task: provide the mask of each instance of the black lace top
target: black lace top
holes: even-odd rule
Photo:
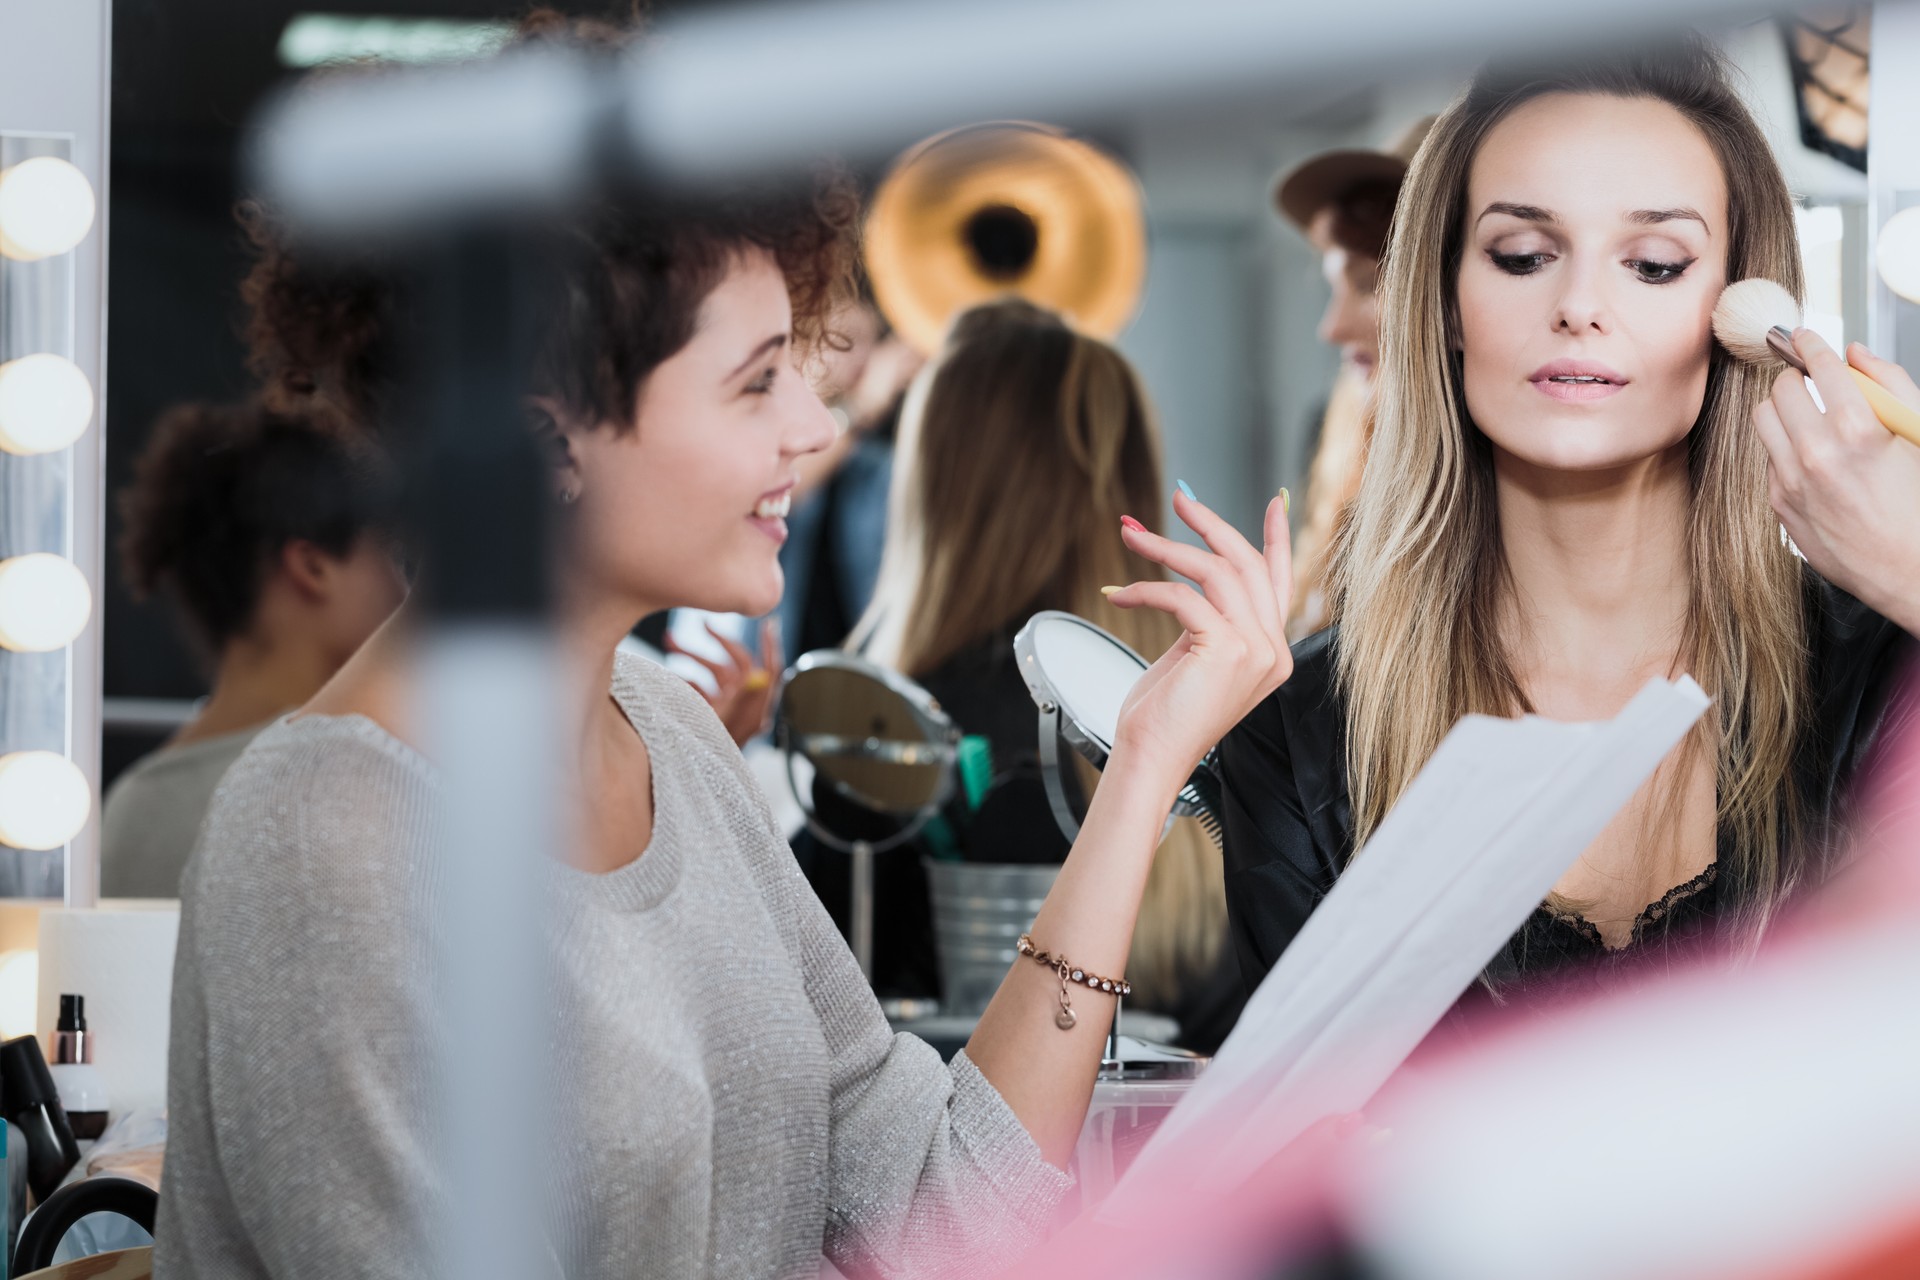
[[[1297,644],[1293,677],[1238,725],[1221,744],[1228,911],[1243,980],[1250,990],[1259,983],[1332,885],[1352,852],[1352,817],[1345,770],[1345,711],[1332,675],[1337,626]],[[1850,780],[1874,744],[1896,683],[1916,649],[1913,637],[1807,571],[1808,669],[1813,708],[1796,753],[1792,784],[1816,831],[1841,817]],[[1645,908],[1636,918],[1628,945],[1610,951],[1593,923],[1540,907],[1487,968],[1488,987],[1506,993],[1550,972],[1564,979],[1570,966],[1599,981],[1637,963],[1654,962],[1704,941],[1743,894],[1721,868],[1731,864],[1728,831],[1721,830],[1718,861]],[[1806,859],[1804,846],[1790,853]]]

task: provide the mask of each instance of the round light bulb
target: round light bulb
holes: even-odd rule
[[[66,647],[82,631],[91,613],[91,593],[83,573],[72,562],[54,554],[34,553],[0,561],[0,647],[23,652],[46,652]]]
[[[91,791],[80,769],[63,755],[44,751],[27,751],[0,756],[0,844],[28,850],[51,850],[69,843],[84,826],[91,809]]]
[[[93,223],[96,208],[93,190],[85,175],[70,162],[56,157],[46,156],[29,159],[0,172],[0,254],[24,262],[65,253],[81,243]]]
[[[1907,301],[1920,303],[1920,206],[1898,212],[1881,227],[1876,244],[1876,265],[1881,278],[1890,290]]]
[[[33,354],[0,364],[0,448],[12,453],[28,455],[51,452],[68,447],[83,434],[91,420],[94,408],[93,391],[83,371],[68,359],[52,354]]]

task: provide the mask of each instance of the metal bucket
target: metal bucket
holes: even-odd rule
[[[953,1015],[976,1015],[983,1011],[1017,957],[1017,938],[1028,931],[1060,869],[1053,865],[1008,865],[944,861],[929,858],[924,860],[931,892],[942,985],[942,1012]]]

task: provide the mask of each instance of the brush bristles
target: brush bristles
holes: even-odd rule
[[[1780,364],[1780,359],[1767,344],[1766,337],[1771,327],[1784,327],[1790,332],[1800,325],[1801,316],[1799,304],[1785,288],[1770,280],[1755,277],[1729,285],[1723,292],[1712,316],[1712,329],[1717,339],[1736,359],[1755,364]]]

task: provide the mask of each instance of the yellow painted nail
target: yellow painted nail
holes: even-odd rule
[[[765,670],[756,669],[748,674],[744,682],[744,686],[748,692],[758,692],[767,688],[771,683],[771,674]]]
[[[1288,488],[1283,486],[1280,491],[1279,495],[1283,504],[1283,513],[1290,514],[1290,494]]]
[[[1117,586],[1102,586],[1099,590],[1104,597],[1110,597],[1125,588]]]

